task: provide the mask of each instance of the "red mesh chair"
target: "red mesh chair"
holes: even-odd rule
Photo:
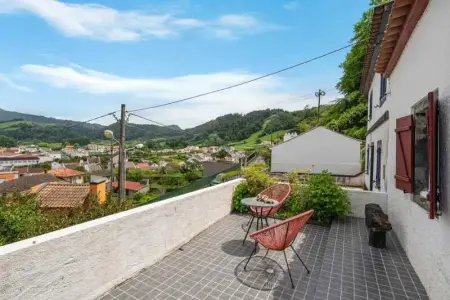
[[[291,247],[294,252],[309,274],[309,270],[292,245],[296,237],[313,214],[313,210],[311,210],[287,219],[279,223],[270,225],[270,226],[250,234],[250,238],[255,239],[255,246],[244,268],[245,271],[250,260],[254,254],[256,254],[257,245],[258,243],[267,248],[267,252],[270,250],[279,251],[283,251],[284,256],[286,263],[292,286],[293,289],[294,286],[285,251],[286,248]]]
[[[283,204],[288,198],[290,194],[291,190],[290,184],[286,183],[276,183],[263,191],[257,195],[257,198],[263,198],[263,197],[275,200],[279,202],[278,206],[271,208],[259,208],[251,206],[250,205],[249,209],[252,215],[250,219],[247,224],[248,228],[245,236],[243,242],[244,244],[246,239],[252,225],[255,217],[257,218],[257,231],[259,228],[259,220],[261,220],[261,228],[263,227],[263,223],[262,219],[266,220],[266,225],[269,226],[267,218],[270,216],[274,216],[276,212],[280,209]]]

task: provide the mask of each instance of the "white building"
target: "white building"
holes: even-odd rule
[[[448,172],[450,168],[450,109],[450,0],[397,0],[392,4],[377,7],[372,21],[372,37],[369,44],[361,87],[368,95],[369,103],[369,119],[366,146],[369,150],[367,164],[366,184],[374,190],[387,192],[388,198],[387,212],[396,234],[426,289],[430,299],[449,299],[450,291],[450,193],[449,189],[450,179]],[[378,37],[381,41],[380,46],[376,46]]]
[[[361,157],[361,141],[346,136],[323,127],[317,127],[292,139],[284,143],[272,147],[271,172],[290,172],[296,170],[311,170],[312,173],[319,173],[326,169],[334,175],[351,176],[355,176],[361,172],[361,165],[360,161]]]
[[[5,167],[9,167],[28,166],[35,165],[39,163],[39,157],[34,155],[22,154],[6,152],[2,153],[0,153],[0,166]]]
[[[285,142],[289,140],[298,136],[299,135],[295,132],[290,133],[288,132],[289,133],[285,133],[283,137],[283,142]]]

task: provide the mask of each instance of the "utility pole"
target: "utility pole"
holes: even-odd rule
[[[316,125],[319,125],[320,117],[320,106],[321,96],[324,96],[326,94],[324,90],[319,89],[318,92],[315,93],[315,96],[318,97],[318,111],[317,122],[318,124]]]
[[[120,129],[119,158],[119,201],[121,205],[125,201],[126,193],[126,174],[125,155],[126,157],[125,150],[125,136],[126,114],[126,108],[125,104],[122,104],[121,107]]]
[[[111,138],[110,151],[110,171],[111,175],[110,184],[109,194],[112,195],[113,189],[114,173],[114,169],[113,156],[114,158],[113,151],[113,141]]]

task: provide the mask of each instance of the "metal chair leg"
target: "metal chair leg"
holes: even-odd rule
[[[266,224],[268,227],[269,225],[267,217],[265,218]]]
[[[284,249],[283,252],[286,263],[289,275],[292,287],[293,288],[295,288],[294,285],[290,270],[287,258],[285,251]]]
[[[247,237],[249,233],[249,232],[254,220],[254,216],[253,214],[250,222],[250,225],[249,225],[245,236],[243,241],[243,245],[244,245]]]
[[[290,245],[290,246],[303,265],[307,271],[308,275],[310,272],[310,271],[307,267],[306,265],[300,257],[298,253],[297,253],[292,245]]]
[[[244,271],[246,271],[246,268],[251,258],[255,253],[256,255],[257,243],[258,242],[255,242],[255,246],[253,250],[252,251],[252,252],[247,261],[244,267]]]

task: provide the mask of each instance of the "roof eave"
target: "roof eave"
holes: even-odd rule
[[[368,44],[367,50],[363,67],[363,71],[361,75],[360,89],[360,93],[367,94],[370,88],[371,83],[375,72],[374,73],[375,66],[380,49],[380,44],[383,39],[391,9],[393,5],[393,1],[374,7],[374,11],[371,22],[371,34],[369,39]]]

